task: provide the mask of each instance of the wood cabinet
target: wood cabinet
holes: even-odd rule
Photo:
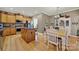
[[[24,23],[26,23],[27,18],[24,16],[20,15],[16,15],[16,20],[19,20],[23,22]]]
[[[28,17],[20,15],[16,15],[16,20],[19,20],[23,22],[24,23],[27,21],[31,21],[33,19],[30,17]]]
[[[25,42],[26,41],[28,43],[34,40],[35,40],[35,30],[33,29],[21,29],[21,35]]]
[[[11,14],[8,14],[7,17],[7,23],[15,23],[16,21],[15,15]]]
[[[3,13],[0,13],[0,22],[5,23],[7,22],[7,14]]]
[[[31,17],[27,17],[26,19],[27,21],[31,21],[33,19]]]
[[[3,36],[13,35],[16,34],[16,29],[14,28],[5,28],[3,31],[2,37]]]
[[[0,14],[0,22],[5,23],[15,23],[16,21],[15,15],[13,14],[1,13]]]
[[[23,16],[19,15],[16,15],[16,20],[18,20],[22,21],[23,20]]]
[[[23,21],[21,22],[26,23],[27,18],[25,17],[23,17]]]
[[[2,36],[6,36],[10,35],[10,28],[5,28],[3,31],[3,32]]]
[[[16,28],[10,28],[10,35],[12,35],[16,34]]]
[[[16,20],[19,20],[23,22],[24,23],[27,21],[31,21],[33,19],[30,17],[28,17],[21,15],[16,14],[16,16],[14,13],[6,12],[0,12],[0,22],[5,23],[16,23]]]

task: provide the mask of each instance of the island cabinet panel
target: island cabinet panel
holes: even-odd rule
[[[28,43],[35,40],[35,30],[33,29],[21,29],[21,35],[23,40],[24,38],[24,42],[25,41]]]

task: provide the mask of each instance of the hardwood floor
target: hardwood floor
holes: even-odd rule
[[[48,47],[47,44],[45,42],[46,39],[44,38],[43,34],[39,33],[38,36],[38,41],[33,41],[29,43],[27,43],[22,39],[20,34],[9,36],[5,37],[4,43],[3,46],[3,51],[55,51],[56,49],[57,48],[53,45],[51,44],[50,43]]]

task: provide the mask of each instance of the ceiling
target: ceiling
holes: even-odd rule
[[[0,10],[11,12],[16,13],[20,13],[27,16],[32,16],[42,13],[47,14],[49,16],[54,15],[60,13],[66,12],[74,10],[79,9],[79,7],[0,7]]]

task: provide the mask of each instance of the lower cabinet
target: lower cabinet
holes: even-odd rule
[[[35,30],[33,29],[21,29],[21,35],[23,40],[24,38],[24,41],[28,43],[35,40]]]
[[[6,28],[3,30],[3,34],[1,35],[5,36],[12,35],[16,34],[16,29],[14,28]]]
[[[10,33],[10,28],[5,28],[3,31],[2,37],[3,36],[8,36]]]
[[[11,28],[10,31],[11,33],[9,34],[13,35],[16,34],[16,29],[15,28]]]

